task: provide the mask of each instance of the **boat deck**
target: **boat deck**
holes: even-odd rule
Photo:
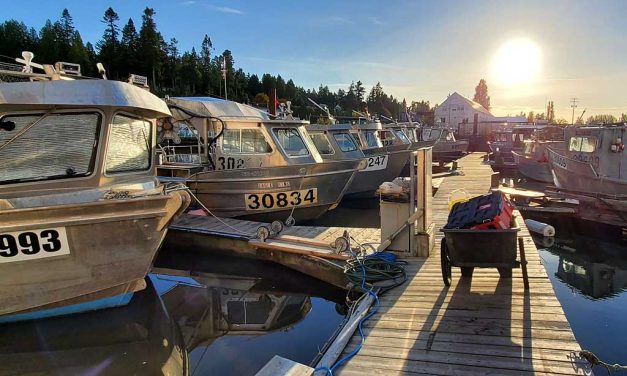
[[[575,352],[580,349],[543,266],[538,252],[523,221],[520,220],[528,264],[530,290],[525,293],[521,269],[514,269],[512,279],[500,279],[496,269],[475,269],[472,279],[460,279],[460,269],[453,267],[453,280],[450,287],[445,287],[441,276],[439,242],[444,234],[437,232],[436,245],[430,257],[410,260],[407,269],[409,282],[381,296],[379,311],[363,325],[366,337],[360,353],[335,371],[335,375],[410,375],[414,374],[459,375],[584,374],[585,370],[572,361]],[[490,186],[492,171],[483,161],[483,153],[473,153],[459,160],[459,166],[464,174],[445,178],[433,200],[433,216],[437,229],[445,224],[448,213],[448,196],[455,189],[462,188],[472,195],[485,194]],[[346,356],[361,340],[356,332],[341,356]]]

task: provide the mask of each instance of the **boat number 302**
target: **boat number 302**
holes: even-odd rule
[[[50,229],[41,229],[17,232],[0,233],[0,263],[12,262],[51,257],[70,254],[65,228],[52,228]]]
[[[240,169],[244,168],[245,160],[240,158],[226,157],[219,157],[218,160],[218,169],[223,170],[227,170]]]
[[[368,171],[381,170],[386,168],[387,166],[387,155],[378,155],[380,156],[376,156],[368,157],[367,161],[367,165],[364,171]]]
[[[280,208],[287,208],[310,205],[318,202],[317,188],[311,188],[304,190],[287,191],[275,193],[251,194],[245,194],[245,198],[246,210],[260,210]]]

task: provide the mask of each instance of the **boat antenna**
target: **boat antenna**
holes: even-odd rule
[[[320,110],[325,113],[328,118],[333,122],[335,121],[335,119],[330,113],[330,112],[329,108],[325,105],[321,105],[316,102],[312,99],[308,97],[308,101],[318,108]]]
[[[577,122],[578,124],[581,121],[587,109],[584,109],[580,116],[578,117]]]

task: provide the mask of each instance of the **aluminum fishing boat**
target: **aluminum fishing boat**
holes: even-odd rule
[[[364,164],[361,159],[335,160],[323,160],[304,127],[308,122],[291,118],[288,108],[279,118],[271,118],[267,113],[246,105],[214,98],[171,98],[168,102],[174,117],[162,119],[162,163],[159,167],[159,174],[164,181],[178,180],[186,183],[201,203],[214,215],[224,217],[238,217],[263,221],[284,220],[290,223],[314,219],[337,206],[357,172]],[[186,146],[182,139],[178,140],[182,128],[188,129],[185,133],[193,135]]]
[[[171,220],[186,207],[190,200],[186,192],[168,192],[155,176],[154,154],[156,118],[171,114],[164,102],[144,89],[128,83],[103,80],[79,80],[79,75],[63,73],[63,64],[40,66],[27,60],[24,72],[0,72],[2,77],[11,75],[33,81],[0,83],[0,287],[0,322],[15,321],[67,314],[128,303],[133,292],[146,287],[144,279],[161,244]],[[45,74],[30,73],[33,67],[44,68]]]
[[[432,155],[433,161],[439,161],[448,162],[463,157],[467,152],[469,143],[468,140],[456,140],[456,139],[453,133],[450,129],[441,127],[422,128],[422,140],[427,141],[436,142],[433,146]]]
[[[565,149],[561,151],[550,147],[549,154],[555,187],[594,194],[616,195],[627,196],[627,155],[624,144],[626,124],[607,125],[576,127],[569,127],[565,129]]]
[[[538,132],[534,136],[532,140],[525,140],[521,151],[516,151],[512,150],[513,157],[519,171],[522,175],[534,180],[547,183],[553,183],[553,178],[549,161],[548,148],[552,148],[556,150],[564,150],[563,129],[558,127],[551,127]]]

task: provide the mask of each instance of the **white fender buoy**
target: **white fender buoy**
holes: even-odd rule
[[[525,223],[530,231],[540,234],[546,237],[551,237],[555,236],[555,228],[551,225],[530,219],[526,219]]]

